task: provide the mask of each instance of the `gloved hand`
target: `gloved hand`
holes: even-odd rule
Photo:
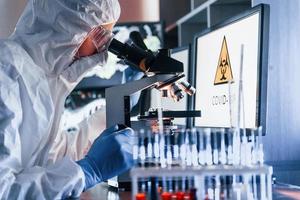
[[[86,156],[82,160],[76,161],[81,167],[85,175],[85,190],[99,183],[115,176],[124,172],[129,169],[133,166],[133,157],[132,153],[133,137],[133,130],[129,128],[126,128],[122,125],[117,125],[105,130],[94,142]]]
[[[90,33],[89,32],[89,37],[90,37],[93,43],[96,48],[98,53],[107,50],[108,46],[109,46],[111,41],[113,37],[113,35],[111,31],[106,29],[102,26],[98,26],[98,27],[92,29]]]

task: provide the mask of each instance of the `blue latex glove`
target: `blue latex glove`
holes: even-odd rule
[[[129,128],[121,129],[124,128],[122,125],[117,125],[105,130],[94,142],[86,156],[82,160],[76,161],[81,167],[85,175],[85,190],[90,188],[99,183],[122,173],[130,169],[133,165],[132,147],[133,143],[133,130]]]

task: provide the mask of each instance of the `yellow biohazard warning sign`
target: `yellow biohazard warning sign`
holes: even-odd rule
[[[229,81],[233,81],[233,77],[231,65],[230,61],[228,48],[227,45],[226,38],[225,35],[222,44],[221,50],[218,63],[217,69],[215,77],[214,85],[228,83]]]

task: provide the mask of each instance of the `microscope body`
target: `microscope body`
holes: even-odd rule
[[[170,57],[170,50],[161,50],[157,53],[154,53],[147,49],[138,33],[133,33],[130,38],[136,43],[132,45],[124,44],[114,39],[113,39],[109,47],[109,51],[116,55],[130,66],[144,73],[145,77],[139,80],[134,81],[108,88],[105,90],[106,106],[106,127],[110,127],[116,124],[123,124],[132,128],[131,115],[130,116],[131,108],[130,96],[137,92],[139,92],[149,88],[154,88],[162,91],[166,88],[171,91],[172,97],[178,101],[183,97],[182,90],[178,88],[180,84],[184,91],[190,95],[194,94],[195,90],[192,86],[185,81],[179,81],[184,77],[183,70],[183,63],[180,62]],[[128,183],[130,179],[128,172],[118,177],[108,180],[108,185],[115,187],[123,187],[121,183]]]

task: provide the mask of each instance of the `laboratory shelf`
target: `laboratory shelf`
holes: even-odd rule
[[[193,36],[197,33],[202,31],[226,20],[231,17],[248,9],[252,6],[252,0],[191,0],[191,11],[187,14],[176,21],[178,38],[178,46],[184,46],[193,43]]]

